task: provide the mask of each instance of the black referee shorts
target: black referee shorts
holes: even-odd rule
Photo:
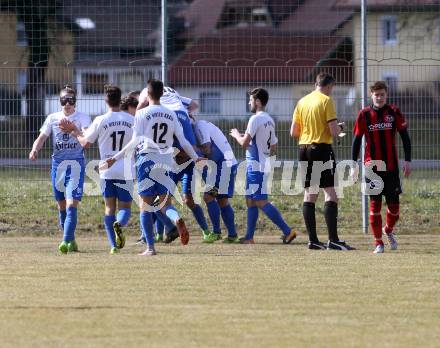
[[[320,188],[334,187],[336,164],[334,153],[331,144],[319,143],[320,144],[312,143],[314,144],[300,145],[299,148],[299,155],[298,157],[300,162],[307,162],[307,167],[305,175],[304,188],[307,188],[318,183],[312,182],[313,163],[315,162],[315,172],[322,168],[322,164],[331,160],[331,168],[323,170],[320,174],[314,174],[314,179],[318,175]]]

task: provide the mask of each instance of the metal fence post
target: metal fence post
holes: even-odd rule
[[[367,65],[367,0],[361,0],[361,85],[362,105],[362,109],[368,105],[368,101],[367,86],[368,82]],[[366,235],[368,232],[368,197],[363,193],[361,194],[362,204],[362,223],[363,231]],[[365,149],[365,135],[362,140],[362,147],[361,158],[362,162],[361,167],[361,179],[363,183],[365,179],[365,167],[364,163]]]

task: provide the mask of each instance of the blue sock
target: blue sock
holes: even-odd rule
[[[159,235],[163,235],[164,231],[164,225],[161,220],[157,218],[155,223],[156,233]],[[154,213],[153,215],[155,215]]]
[[[228,237],[235,238],[237,235],[235,223],[235,216],[234,211],[230,204],[227,204],[229,205],[220,208],[221,210],[221,215],[224,223],[228,231]]]
[[[64,231],[64,225],[66,217],[66,210],[60,210],[58,211],[59,213],[59,225],[60,225],[62,230]]]
[[[290,233],[291,229],[286,223],[278,209],[270,203],[268,203],[262,207],[262,210],[272,222],[280,228],[284,235],[288,235]]]
[[[177,211],[173,205],[170,205],[166,207],[165,215],[172,221],[174,222],[180,219],[180,217]]]
[[[164,214],[160,211],[156,211],[155,214],[157,218],[162,224],[167,229],[165,230],[170,231],[175,228],[175,226],[173,222],[168,216]]]
[[[141,239],[142,237],[145,241],[146,239],[146,233],[143,227],[142,223],[141,223],[140,223]],[[139,215],[139,221],[141,222],[142,220],[141,221],[142,217],[142,210]]]
[[[212,223],[213,228],[213,232],[216,233],[220,234],[221,233],[220,224],[220,208],[218,203],[215,199],[211,201],[206,203],[207,208],[210,219]]]
[[[104,225],[108,240],[112,248],[116,247],[115,236],[114,227],[113,229],[113,224],[116,220],[116,217],[113,215],[105,215],[104,218]]]
[[[142,227],[143,230],[145,234],[146,241],[149,247],[150,246],[154,246],[154,235],[153,228],[152,213],[150,212],[142,211],[140,214],[140,220]]]
[[[208,230],[208,226],[204,215],[203,210],[198,204],[195,204],[195,208],[191,209],[194,216],[201,229],[204,231]]]
[[[259,211],[258,207],[254,206],[252,207],[248,207],[247,210],[247,229],[245,237],[245,239],[249,240],[253,238],[256,227],[256,226],[258,219]]]
[[[75,231],[77,223],[77,208],[75,207],[68,207],[66,210],[66,216],[64,224],[64,235],[63,239],[65,242],[69,242],[73,240],[75,240]]]
[[[116,220],[122,225],[120,226],[125,226],[127,225],[131,215],[131,209],[127,208],[123,208],[119,210]]]

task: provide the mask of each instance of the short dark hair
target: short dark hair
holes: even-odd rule
[[[316,80],[316,82],[317,86],[322,87],[329,86],[327,85],[334,84],[336,80],[335,79],[333,76],[325,72],[321,72],[317,75]]]
[[[254,97],[255,100],[260,100],[261,104],[264,106],[266,106],[268,102],[269,98],[269,93],[264,88],[258,87],[250,91],[249,94]]]
[[[388,90],[387,84],[383,81],[377,81],[372,85],[370,87],[370,92],[373,93],[375,91],[383,89],[387,92]]]
[[[140,96],[141,92],[140,90],[136,90],[134,91],[130,91],[127,95],[127,97],[133,97],[138,98]]]
[[[74,88],[69,84],[65,84],[67,85],[64,85],[62,89],[60,91],[60,96],[61,94],[61,93],[65,92],[67,94],[71,94],[76,97],[76,92]]]
[[[155,100],[159,100],[160,98],[163,94],[164,86],[162,81],[155,79],[151,79],[147,81],[147,86],[150,86],[150,93],[151,97],[155,99]]]
[[[109,84],[104,86],[104,93],[105,91],[107,101],[109,106],[114,107],[116,107],[120,105],[121,101],[121,89],[117,86]]]
[[[127,111],[129,106],[136,108],[137,108],[139,102],[137,98],[135,96],[131,96],[130,93],[128,95],[123,98],[122,98],[120,106],[122,111]]]

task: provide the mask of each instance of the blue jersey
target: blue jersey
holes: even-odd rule
[[[178,110],[179,111],[175,111],[175,112],[182,127],[184,136],[192,146],[196,144],[196,140],[192,126],[190,118],[187,112],[186,111]],[[181,149],[180,143],[176,142],[179,149]]]
[[[62,132],[58,125],[62,118],[66,118],[75,124],[77,128],[83,130],[89,126],[91,122],[90,116],[76,111],[75,113],[69,116],[65,116],[62,111],[48,115],[43,125],[39,131],[49,137],[52,133],[53,147],[53,151],[52,158],[56,161],[83,159],[84,157],[84,150],[83,148],[76,138],[67,133]]]
[[[196,141],[189,116],[187,111],[187,107],[191,104],[191,99],[180,96],[178,92],[173,89],[169,87],[164,87],[164,93],[160,100],[160,104],[175,112],[181,125],[183,129],[183,133],[185,137],[191,145],[195,145]],[[180,149],[182,149],[178,141],[175,141],[174,146]]]

